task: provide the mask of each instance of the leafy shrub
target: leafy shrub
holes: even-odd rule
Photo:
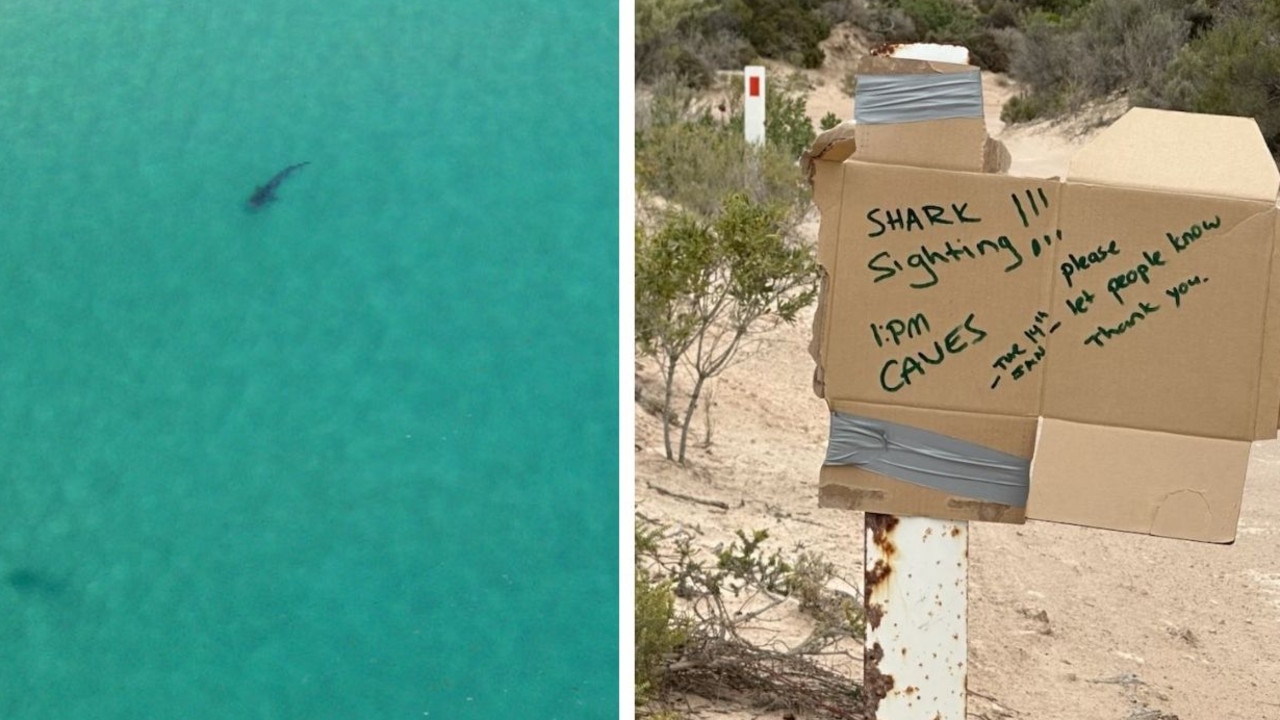
[[[806,110],[806,99],[803,92],[796,92],[792,79],[781,83],[766,83],[766,113],[765,120],[766,138],[769,143],[779,148],[793,159],[798,158],[812,143],[816,136]],[[795,76],[795,80],[803,80],[803,76]]]
[[[969,36],[963,43],[969,50],[972,63],[985,70],[992,72],[1003,73],[1008,72],[1010,65],[1010,57],[1009,50],[996,33],[988,29]]]
[[[691,418],[707,382],[730,367],[748,333],[770,322],[794,322],[799,311],[816,298],[817,268],[811,248],[789,242],[784,231],[785,210],[735,194],[725,199],[722,209],[710,222],[684,211],[670,214],[655,233],[637,226],[635,246],[635,335],[640,351],[658,361],[664,385],[663,437],[667,458],[684,464]],[[693,386],[687,399],[675,398],[675,382],[683,369],[692,376]],[[669,416],[678,401],[683,406],[677,450]]]
[[[745,36],[761,56],[781,59],[806,68],[819,68],[824,60],[824,54],[819,45],[830,33],[831,26],[817,11],[819,4],[813,0],[736,0],[733,5],[738,7]]]
[[[1019,95],[1010,98],[1001,109],[1001,120],[1008,124],[1013,124],[1032,121],[1046,114],[1046,109],[1035,96],[1027,95]]]
[[[971,7],[949,0],[899,0],[899,7],[911,20],[920,39],[933,42],[944,42],[955,41],[968,36],[976,29],[977,21],[976,14]]]
[[[820,119],[820,130],[825,131],[834,128],[841,124],[842,120],[833,112],[828,112]]]
[[[1072,65],[1078,73],[1077,78],[1089,96],[1100,97],[1119,91],[1144,91],[1154,86],[1188,37],[1189,23],[1182,18],[1182,13],[1161,0],[1096,0],[1082,11],[1076,62]]]
[[[691,37],[691,29],[697,26],[704,12],[701,0],[635,0],[635,77],[637,81],[648,82],[667,75],[679,75],[682,67],[685,71],[692,69],[697,71],[683,80],[694,82],[704,76],[702,63],[691,62],[687,55],[692,54],[696,57],[697,37]]]
[[[1016,53],[1011,64],[1011,74],[1031,87],[1036,93],[1049,94],[1058,92],[1068,84],[1072,67],[1078,53],[1073,35],[1050,16],[1042,13],[1035,13],[1030,16],[1024,24],[1023,30],[1025,39],[1022,52]]]
[[[671,655],[687,640],[688,625],[677,616],[672,582],[656,580],[642,562],[643,557],[657,551],[661,529],[636,527],[635,599],[635,683],[637,700],[642,703],[661,690],[662,672]]]
[[[682,603],[675,613],[680,631],[676,644],[661,652],[641,651],[637,641],[637,657],[657,658],[661,664],[648,670],[649,684],[639,696],[649,701],[665,689],[716,698],[732,688],[737,699],[789,708],[805,716],[853,717],[843,709],[856,709],[864,699],[859,685],[816,659],[843,656],[851,660],[862,652],[853,642],[865,636],[865,617],[859,597],[827,589],[827,582],[836,578],[835,566],[813,552],[801,551],[794,564],[787,562],[778,551],[766,552],[763,546],[768,531],[736,532],[737,540],[713,549],[714,563],[708,565],[687,531],[677,531],[664,538],[662,529],[643,530],[637,525],[637,567],[645,558],[651,585],[658,578]],[[800,609],[816,621],[808,638],[789,647],[775,638],[757,645],[744,632],[754,621],[790,599],[798,601]],[[646,612],[646,625],[666,634],[673,623],[662,624],[668,605],[662,601],[655,612]],[[642,621],[637,587],[637,638]]]
[[[839,23],[847,23],[860,27],[869,27],[872,20],[872,13],[865,0],[828,0],[820,5],[817,10],[818,15],[831,27]]]
[[[1017,6],[1010,0],[998,0],[986,12],[983,23],[986,27],[995,29],[1014,28],[1018,26],[1020,13]]]
[[[636,135],[636,177],[639,191],[649,194],[655,194],[703,217],[710,217],[716,213],[725,197],[733,192],[745,192],[753,200],[787,208],[796,213],[808,202],[808,193],[794,164],[795,156],[771,143],[762,148],[753,148],[745,142],[740,121],[736,127],[725,126],[709,118],[697,121],[655,125]]]
[[[1273,153],[1280,149],[1280,41],[1275,32],[1275,19],[1260,13],[1252,13],[1226,18],[1186,46],[1173,63],[1158,89],[1136,99],[1138,103],[1179,110],[1254,117]]]
[[[1094,0],[1064,21],[1052,13],[1034,13],[1024,21],[1025,40],[1015,52],[1011,68],[1013,75],[1031,86],[1036,112],[1041,113],[1077,109],[1086,102],[1126,92],[1138,96],[1152,96],[1164,83],[1165,71],[1187,39],[1191,23],[1183,17],[1184,0]],[[1033,108],[1015,105],[1016,116],[1022,117]]]

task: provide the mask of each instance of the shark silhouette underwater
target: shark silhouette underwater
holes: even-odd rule
[[[281,184],[295,171],[310,164],[309,160],[286,167],[277,173],[265,184],[257,187],[246,202],[246,210],[253,211],[259,210],[277,199],[276,192]]]

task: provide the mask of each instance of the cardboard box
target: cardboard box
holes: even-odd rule
[[[820,505],[895,514],[1020,523],[1024,517],[1222,543],[1233,540],[1252,439],[1274,437],[1280,401],[1280,293],[1271,293],[1277,234],[1276,195],[1280,177],[1253,120],[1135,109],[1079,151],[1064,180],[1015,178],[985,172],[1008,162],[984,135],[956,119],[911,124],[912,149],[896,162],[881,139],[904,136],[902,127],[838,128],[822,135],[806,158],[820,213],[819,260],[826,273],[815,326],[816,388],[833,411],[910,427],[1032,461],[1027,507],[977,500],[943,483],[933,487],[853,465],[824,465],[820,475]]]
[[[1052,304],[1063,325],[1051,340],[1027,511],[1028,517],[1205,541],[1229,542],[1234,539],[1252,439],[1275,438],[1270,420],[1277,407],[1277,301],[1280,292],[1272,292],[1276,249],[1276,197],[1280,176],[1253,119],[1134,109],[1072,157],[1063,192],[1059,224],[1071,242],[1059,246]],[[1073,273],[1064,270],[1084,248],[1114,241],[1118,251],[1096,267]]]

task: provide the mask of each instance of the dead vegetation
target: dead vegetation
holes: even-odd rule
[[[739,532],[737,540],[706,553],[695,548],[697,529],[662,527],[639,519],[637,526],[637,573],[648,585],[637,592],[643,595],[652,589],[670,593],[672,612],[664,621],[677,642],[659,640],[651,645],[666,649],[660,662],[640,656],[637,663],[656,670],[640,681],[650,693],[644,713],[672,711],[689,695],[760,709],[820,718],[859,720],[864,719],[861,687],[835,667],[837,659],[847,664],[858,656],[865,627],[860,598],[830,589],[836,568],[817,554],[799,548],[790,563],[777,550],[766,553],[767,531]],[[785,638],[770,628],[769,620],[785,610],[797,608],[809,618],[809,632],[804,638]],[[637,617],[637,626],[654,627],[654,618]]]

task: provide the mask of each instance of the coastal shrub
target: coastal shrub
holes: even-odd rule
[[[1072,66],[1083,90],[1090,98],[1106,96],[1119,91],[1142,92],[1155,86],[1188,37],[1189,23],[1183,19],[1181,9],[1164,0],[1095,0],[1082,11],[1076,51],[1076,61]]]
[[[1046,114],[1038,99],[1031,95],[1017,95],[1009,99],[1001,109],[1001,120],[1007,124],[1014,124],[1032,121]]]
[[[716,215],[726,195],[742,192],[754,201],[788,209],[789,216],[797,216],[808,199],[807,191],[795,166],[795,156],[773,144],[754,149],[745,142],[740,125],[734,130],[709,118],[703,120],[654,126],[636,136],[636,178],[639,191],[646,195],[656,195],[702,217]]]
[[[1239,16],[1226,18],[1188,44],[1173,62],[1160,87],[1134,100],[1140,104],[1186,111],[1254,117],[1272,152],[1280,151],[1280,39],[1277,35],[1277,18],[1265,12],[1249,12]]]
[[[741,84],[731,84],[731,94],[723,108],[698,108],[696,95],[670,77],[655,84],[646,102],[638,105],[636,144],[636,181],[641,194],[655,195],[706,218],[716,213],[725,197],[740,191],[755,201],[785,208],[790,219],[798,218],[811,198],[795,163],[799,155],[816,137],[806,113],[804,95],[790,90],[788,80],[766,82],[766,146],[753,148],[744,141]]]
[[[636,694],[652,706],[661,706],[664,691],[719,697],[731,689],[735,698],[749,705],[785,706],[805,716],[847,717],[843,712],[829,716],[833,708],[857,708],[862,700],[861,686],[819,659],[860,657],[866,622],[858,596],[828,590],[827,584],[836,577],[835,566],[820,555],[800,548],[794,563],[786,561],[778,550],[766,551],[767,531],[735,531],[736,541],[716,546],[710,553],[695,546],[689,530],[668,530],[647,521],[637,521],[637,567],[646,567],[646,583],[670,588],[676,602],[651,603],[652,594],[644,590],[645,611],[640,610],[642,588],[637,587],[637,679],[640,657],[657,664],[645,666],[646,692]],[[792,599],[814,622],[808,637],[797,643],[784,643],[775,638],[754,642],[744,630]],[[672,642],[646,643],[641,653],[640,626],[647,628],[647,637],[665,637]]]
[[[816,299],[817,267],[811,248],[789,240],[786,230],[787,209],[754,201],[742,192],[727,196],[720,211],[710,220],[684,210],[671,212],[654,232],[637,225],[635,247],[635,335],[640,352],[657,360],[664,386],[663,438],[667,458],[684,464],[691,418],[709,381],[731,366],[749,333],[774,322],[794,322],[799,312]],[[687,397],[676,397],[676,380],[687,375],[694,382]],[[682,417],[677,443],[668,416],[679,406]]]
[[[1032,12],[1023,21],[1024,40],[1016,45],[1010,67],[1012,75],[1030,88],[1030,95],[1013,108],[1012,116],[1022,116],[1031,111],[1052,114],[1079,109],[1088,102],[1127,93],[1132,97],[1153,97],[1166,85],[1165,74],[1188,39],[1191,25],[1185,16],[1185,0],[1094,0],[1089,4],[1072,8],[1072,14],[1064,18],[1051,11]]]
[[[812,143],[816,134],[808,117],[805,88],[797,87],[797,83],[805,82],[803,76],[796,75],[767,82],[765,89],[765,130],[767,142],[795,161]],[[736,112],[730,119],[730,127],[741,133],[743,118],[741,112]]]
[[[972,64],[990,72],[1007,73],[1010,67],[1010,56],[1009,49],[998,32],[990,29],[984,29],[967,37],[962,44],[969,50]]]
[[[932,42],[951,42],[970,36],[977,27],[977,16],[971,6],[950,0],[898,0],[900,9],[910,18],[921,40]]]
[[[805,68],[819,68],[825,58],[820,44],[829,35],[833,22],[867,13],[861,0],[826,2],[819,0],[637,0],[635,44],[637,81],[647,83],[665,75],[676,74],[692,86],[705,87],[716,70],[738,69],[757,58],[777,59]]]
[[[665,76],[676,75],[688,84],[696,86],[707,78],[708,67],[697,54],[698,41],[696,27],[705,10],[703,0],[635,0],[635,78],[637,82],[650,82]]]
[[[783,60],[805,68],[816,68],[822,65],[824,54],[819,45],[830,34],[831,26],[818,11],[820,3],[810,0],[734,0],[731,6],[739,8],[744,33],[747,39],[761,56]]]
[[[645,556],[657,552],[662,530],[655,528],[643,528],[637,525],[635,532],[636,542],[635,583],[635,683],[637,702],[641,704],[661,692],[663,670],[673,654],[687,639],[687,623],[677,616],[672,582],[654,578],[643,562]]]

